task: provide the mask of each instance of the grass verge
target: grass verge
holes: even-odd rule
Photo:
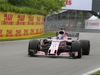
[[[44,32],[44,34],[37,36],[36,36],[29,38],[24,38],[12,39],[0,39],[0,41],[8,41],[21,40],[32,39],[36,39],[43,38],[52,37],[56,35],[56,32],[52,32],[48,31],[46,32]]]
[[[39,36],[31,37],[34,39],[44,38],[56,36],[56,32],[52,32],[46,31],[48,32],[43,32],[45,33]]]
[[[90,75],[100,75],[100,71],[97,72]]]

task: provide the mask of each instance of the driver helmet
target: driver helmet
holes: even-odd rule
[[[62,35],[58,35],[58,39],[62,39],[64,37]]]

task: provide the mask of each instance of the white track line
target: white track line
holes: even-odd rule
[[[100,70],[100,68],[98,68],[96,69],[91,71],[84,74],[82,75],[89,75],[94,73]]]

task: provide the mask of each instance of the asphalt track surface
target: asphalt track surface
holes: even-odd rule
[[[91,43],[91,51],[89,56],[83,56],[82,59],[77,59],[63,58],[59,58],[43,57],[30,57],[27,55],[27,51],[29,40],[17,41],[0,42],[0,75],[81,75],[87,72],[95,69],[100,67],[100,33],[81,33],[80,35],[80,39],[89,39]]]

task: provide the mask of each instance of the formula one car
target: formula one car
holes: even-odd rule
[[[90,41],[88,40],[79,40],[79,33],[66,33],[64,29],[59,30],[61,31],[56,32],[56,36],[54,37],[49,37],[45,39],[43,39],[37,40],[33,39],[29,41],[28,51],[28,55],[31,56],[40,55],[55,56],[68,56],[72,58],[81,58],[83,54],[84,55],[89,55],[90,51]]]

